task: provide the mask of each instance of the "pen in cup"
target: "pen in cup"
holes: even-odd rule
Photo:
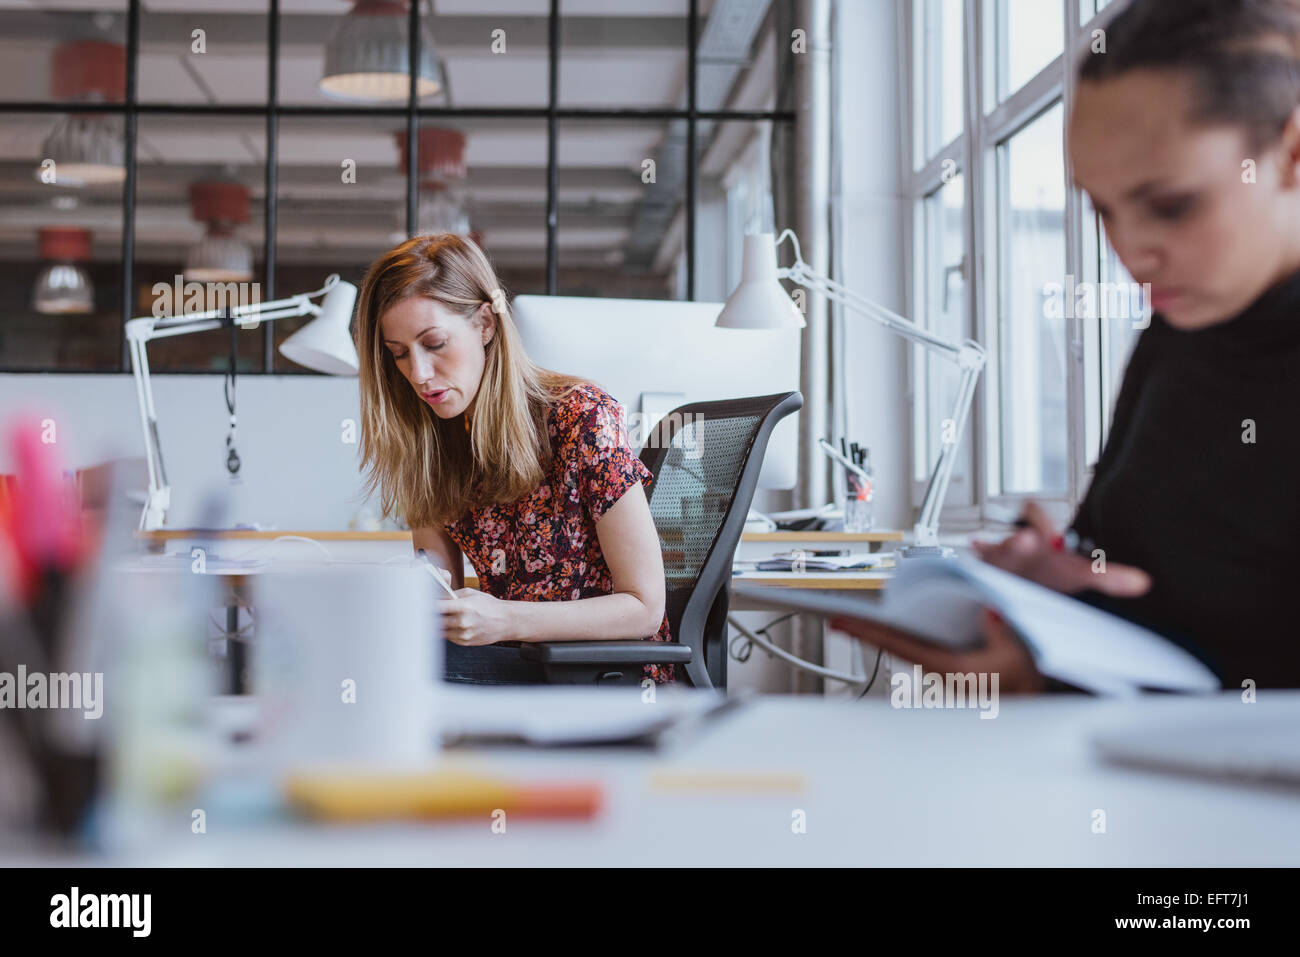
[[[424,549],[423,548],[415,550],[418,558],[424,565],[429,572],[437,581],[450,598],[457,599],[458,597],[443,577],[439,568],[429,557]]]
[[[825,454],[842,464],[848,470],[865,481],[869,480],[869,476],[861,467],[842,455],[831,445],[824,439],[819,438],[819,444]]]

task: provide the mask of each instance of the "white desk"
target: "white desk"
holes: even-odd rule
[[[1237,695],[1210,701],[1152,697],[1137,703],[1059,696],[1002,700],[997,719],[981,719],[977,710],[896,710],[883,701],[848,702],[773,696],[718,721],[692,742],[669,754],[498,749],[474,751],[473,760],[485,768],[535,778],[598,777],[608,785],[606,810],[591,823],[511,820],[506,834],[492,834],[488,822],[408,824],[362,827],[322,827],[295,823],[229,828],[210,810],[207,836],[182,842],[182,854],[149,862],[218,865],[391,865],[424,866],[571,865],[1047,865],[1162,866],[1292,865],[1300,861],[1300,793],[1260,789],[1109,766],[1093,757],[1086,734],[1100,725],[1179,708],[1241,708]],[[807,782],[803,793],[710,793],[655,790],[649,783],[655,771],[800,772]],[[791,833],[793,810],[806,811],[807,833]],[[1093,809],[1106,812],[1107,834],[1092,833]],[[58,863],[52,859],[10,854],[13,863]],[[1258,708],[1282,694],[1262,691]]]

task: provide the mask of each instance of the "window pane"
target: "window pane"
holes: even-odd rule
[[[421,3],[422,43],[420,84],[430,92],[419,97],[422,105],[459,107],[546,106],[549,86],[547,1],[539,0],[440,0]],[[409,86],[406,4],[375,4],[370,16],[356,15],[351,0],[281,0],[279,83],[281,103],[389,107],[405,105]],[[320,83],[329,69],[331,94],[323,93]]]
[[[696,204],[695,297],[697,301],[721,302],[726,300],[739,283],[744,235],[755,232],[774,232],[770,161],[772,124],[764,122],[729,121],[725,122],[700,122],[698,134],[699,158]]]
[[[789,17],[797,13],[789,0],[774,4],[769,0],[753,0],[743,4],[702,1],[700,7],[699,41],[697,55],[697,105],[700,110],[756,110],[772,107],[775,90],[786,85],[785,66],[794,55],[788,33],[783,49],[776,46],[776,38]]]
[[[960,133],[963,127],[963,0],[918,0],[914,7],[917,61],[915,99],[917,106],[917,167],[922,166]]]
[[[280,298],[318,289],[332,272],[359,286],[371,262],[387,249],[406,238],[405,178],[401,147],[407,128],[401,117],[284,117],[279,122],[277,258],[276,296]],[[310,317],[275,320],[273,364],[274,372],[314,374],[279,354],[278,347],[286,338],[310,321]]]
[[[676,108],[686,106],[688,20],[689,0],[658,0],[654,4],[631,0],[562,0],[560,5],[559,104],[568,107],[649,108],[657,107]]]
[[[277,296],[317,289],[332,271],[359,286],[372,261],[407,238],[405,186],[405,122],[400,118],[283,118],[280,125],[280,149]],[[546,121],[447,117],[423,123],[417,150],[419,197],[416,232],[466,232],[483,246],[508,294],[545,293]],[[281,319],[274,324],[276,346],[310,319]],[[275,372],[306,372],[276,352],[274,356]],[[353,176],[335,162],[336,155],[356,161]]]
[[[1062,53],[1064,42],[1064,12],[1062,0],[986,0],[986,19],[994,24],[995,52],[994,72],[996,101],[1001,102],[1019,89]]]
[[[57,10],[40,8],[55,4],[31,4],[29,9],[11,9],[25,4],[5,3],[0,11],[0,61],[3,65],[4,84],[0,84],[0,99],[12,102],[98,100],[104,102],[122,102],[125,98],[126,0],[103,0],[79,6],[75,3],[60,3]]]
[[[120,182],[91,182],[81,186],[71,185],[62,174],[70,168],[57,162],[49,168],[43,165],[53,132],[64,129],[72,118],[61,114],[0,114],[0,316],[0,368],[8,370],[120,370],[123,352],[122,299],[121,283],[122,191]],[[121,118],[113,117],[115,134],[120,147]],[[108,181],[113,168],[101,166]],[[37,170],[50,170],[46,177],[37,177]],[[111,119],[101,114],[94,121]]]
[[[546,293],[547,127],[543,119],[475,119],[447,117],[436,123],[425,123],[425,128],[452,129],[465,138],[465,176],[442,178],[422,159],[418,232],[445,231],[455,223],[457,232],[467,229],[488,255],[508,296]]]
[[[681,216],[685,194],[686,121],[618,121],[566,120],[559,125],[558,294],[565,295],[658,299],[684,298],[684,227]]]
[[[423,5],[423,15],[445,73],[447,96],[434,95],[423,102],[466,108],[510,106],[547,107],[549,91],[548,3],[544,0],[441,0]]]
[[[559,83],[559,104],[566,107],[621,108],[687,108],[689,0],[561,0]],[[766,109],[775,87],[786,78],[776,75],[781,58],[775,55],[771,0],[747,0],[741,3],[700,0],[697,51],[697,106],[702,111]],[[792,9],[789,0],[783,0],[776,20]],[[542,0],[539,11],[545,15],[546,3]]]
[[[1067,488],[1067,432],[1064,309],[1050,312],[1059,318],[1047,318],[1044,295],[1049,283],[1063,283],[1065,269],[1064,206],[1063,109],[1058,103],[998,147],[1000,295],[1000,380],[1002,492],[1019,493]]]
[[[968,314],[963,265],[964,243],[963,238],[964,176],[958,175],[924,199],[923,211],[925,260],[923,297],[920,313],[913,318],[925,328],[949,341],[960,341],[969,337]],[[916,347],[916,354],[922,358],[926,415],[918,434],[914,476],[917,481],[926,481],[934,469],[945,438],[951,436],[952,417],[958,394],[960,371],[954,363],[927,350]],[[957,502],[959,489],[967,482],[970,442],[969,420],[953,473],[948,502]]]
[[[141,6],[138,79],[139,101],[188,104],[197,103],[264,103],[267,96],[268,55],[267,51],[268,5],[264,0],[207,0],[201,5],[184,0],[154,0]]]
[[[259,116],[143,115],[138,119],[133,315],[176,316],[265,301],[264,242],[265,123]],[[228,370],[232,334],[222,328],[150,341],[147,353],[151,372],[215,372]],[[239,371],[263,371],[261,330],[240,329],[237,336]]]

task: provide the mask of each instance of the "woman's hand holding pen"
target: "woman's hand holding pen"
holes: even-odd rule
[[[440,603],[443,635],[448,640],[463,646],[481,646],[514,639],[514,623],[510,608],[511,603],[491,596],[474,588],[462,588],[455,591],[455,600],[445,600]]]
[[[1150,588],[1150,576],[1135,567],[1095,559],[1091,554],[1081,554],[1066,546],[1065,537],[1056,531],[1050,518],[1038,504],[1030,501],[1025,508],[1017,530],[998,543],[972,542],[974,549],[981,559],[996,567],[1065,594],[1073,594],[1090,589],[1119,597],[1131,597],[1143,594]]]

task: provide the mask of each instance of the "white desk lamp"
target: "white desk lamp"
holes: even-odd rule
[[[820,293],[956,363],[962,372],[953,418],[954,426],[943,444],[914,529],[914,545],[900,550],[901,555],[945,554],[938,542],[938,521],[979,376],[986,360],[984,349],[975,341],[952,342],[934,335],[910,321],[858,295],[837,282],[813,272],[802,260],[797,236],[788,228],[774,241],[771,233],[749,234],[744,239],[742,278],[716,321],[717,326],[736,328],[800,328],[806,325],[801,314],[778,281],[783,278]],[[796,257],[793,266],[778,268],[776,249],[789,236]]]
[[[170,488],[163,465],[146,350],[148,340],[231,327],[237,322],[241,329],[255,329],[260,322],[309,315],[316,317],[279,346],[280,353],[291,361],[317,371],[334,375],[356,375],[360,364],[349,329],[357,288],[333,273],[320,290],[270,302],[241,305],[172,317],[144,317],[131,319],[126,326],[138,403],[147,452],[149,489],[138,529],[148,531],[163,528],[170,501]],[[319,295],[324,297],[319,307],[310,300]]]

